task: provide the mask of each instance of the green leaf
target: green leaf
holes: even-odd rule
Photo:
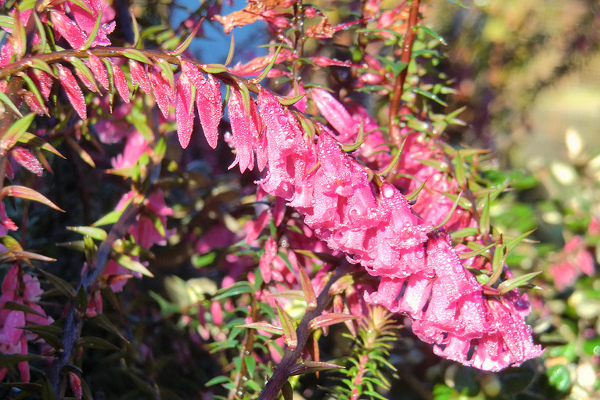
[[[181,311],[181,307],[169,302],[161,296],[156,293],[151,291],[150,295],[159,305],[163,316],[167,317],[173,314],[180,313]]]
[[[548,378],[549,383],[553,386],[558,390],[562,392],[566,391],[570,387],[571,383],[570,373],[567,367],[563,365],[555,365],[548,369],[546,373]]]
[[[244,357],[244,361],[246,365],[246,367],[248,371],[248,376],[252,377],[254,374],[255,369],[256,365],[256,361],[253,355],[247,355],[245,356]]]
[[[108,341],[99,337],[91,336],[82,336],[78,341],[79,345],[85,348],[101,349],[110,350],[121,351],[121,349]]]
[[[266,322],[252,322],[254,323],[250,323],[241,325],[237,325],[237,327],[247,328],[252,329],[261,330],[277,335],[283,335],[283,329],[274,325],[270,324]]]
[[[144,63],[152,65],[154,65],[154,63],[146,56],[141,52],[138,50],[130,48],[127,48],[123,53],[124,56],[130,59]]]
[[[255,83],[260,83],[268,74],[273,67],[282,48],[282,44],[280,44],[269,63],[261,73],[258,77],[252,80]]]
[[[218,290],[214,297],[211,300],[216,301],[223,299],[246,293],[251,293],[253,290],[249,283],[245,281],[237,282],[229,287]]]
[[[302,266],[299,266],[299,271],[302,290],[309,310],[314,310],[317,306],[317,299],[311,282],[306,272]]]
[[[40,260],[38,261],[52,262],[56,261],[56,259],[41,255],[36,253],[25,251],[8,250],[0,252],[0,263],[6,262],[19,261]]]
[[[491,201],[490,194],[488,194],[486,199],[484,202],[483,207],[480,214],[479,225],[480,231],[484,236],[490,233],[490,213]]]
[[[206,64],[201,67],[204,72],[212,74],[216,74],[220,73],[228,71],[227,70],[227,69],[224,65],[220,64]]]
[[[72,285],[67,282],[61,278],[58,277],[46,271],[37,269],[38,271],[48,279],[56,289],[70,299],[75,298],[76,292]]]
[[[229,383],[231,382],[231,379],[229,377],[223,376],[218,376],[216,377],[211,379],[207,382],[205,384],[206,387],[213,386],[218,384]]]
[[[537,271],[520,276],[509,279],[503,282],[498,285],[498,290],[503,294],[508,292],[515,288],[520,287],[525,284],[543,271]]]
[[[447,106],[447,103],[440,99],[437,95],[419,88],[410,88],[409,90],[415,93],[419,94],[428,98],[432,100],[445,107]]]
[[[37,310],[34,309],[24,304],[19,303],[11,301],[9,301],[4,304],[3,309],[8,310],[20,311],[26,314],[32,314],[40,316],[45,316]]]
[[[32,12],[31,15],[34,19],[35,24],[38,32],[40,36],[40,53],[42,54],[46,52],[47,40],[45,29],[39,17],[37,12]],[[56,77],[51,71],[50,74],[51,75],[56,79]]]
[[[474,227],[468,227],[452,232],[450,237],[454,240],[476,235],[479,233],[479,229]]]
[[[587,354],[592,355],[596,355],[596,356],[600,355],[600,337],[592,339],[586,340],[583,345],[583,349]]]
[[[127,208],[131,202],[133,200],[129,200],[123,207],[121,210],[115,210],[108,213],[104,216],[99,219],[99,220],[92,224],[92,226],[100,226],[113,224],[117,222],[121,216],[123,212],[123,210]]]
[[[376,56],[377,59],[382,62],[386,66],[388,70],[392,72],[394,76],[396,76],[400,74],[408,65],[408,63],[399,61],[394,61],[382,56]]]
[[[319,371],[325,370],[336,369],[344,369],[344,367],[339,365],[325,362],[306,361],[301,363],[295,364],[290,370],[290,375],[298,375],[312,373]]]
[[[355,319],[359,317],[349,314],[330,313],[328,314],[321,315],[315,318],[310,322],[309,326],[311,330],[315,330],[321,328],[335,324],[341,323]]]
[[[122,340],[127,343],[129,343],[126,337],[122,334],[120,329],[113,324],[104,314],[97,314],[88,320],[90,322],[98,326],[103,329],[116,335]]]
[[[439,223],[438,225],[434,226],[434,229],[439,229],[443,227],[450,219],[454,213],[459,203],[461,198],[462,192],[458,194],[458,196],[451,209],[448,213],[444,220]]]
[[[38,87],[33,81],[27,74],[24,73],[19,76],[25,81],[30,92],[32,92],[41,106],[45,107],[45,101]],[[46,111],[46,115],[48,115],[47,113]]]
[[[69,57],[68,61],[73,65],[74,69],[82,73],[89,81],[93,86],[94,92],[99,92],[99,89],[96,83],[96,80],[92,73],[85,63],[80,59],[76,57]]]
[[[76,232],[81,234],[86,235],[94,239],[101,241],[105,240],[107,236],[107,232],[103,229],[95,227],[81,226],[75,227],[67,227],[68,230]]]
[[[5,134],[4,134],[0,143],[0,150],[2,154],[6,154],[6,152],[16,144],[19,139],[26,131],[29,128],[35,117],[35,113],[30,113],[25,116],[16,120],[8,129]]]
[[[7,196],[23,198],[24,199],[37,201],[59,211],[65,212],[48,199],[44,196],[38,192],[30,188],[16,185],[12,185],[3,188],[0,192],[0,198],[3,198]]]
[[[6,104],[19,118],[23,118],[23,116],[11,100],[1,91],[0,92],[0,100]]]
[[[39,355],[29,354],[2,354],[0,357],[0,368],[10,367],[17,364],[21,362],[39,361],[51,359],[51,357],[47,357]]]
[[[478,247],[478,248],[473,251],[469,252],[458,253],[460,259],[468,259],[484,253],[496,245],[497,244],[493,243],[492,244],[485,246]]]
[[[292,351],[297,347],[298,343],[295,327],[290,317],[280,305],[276,301],[276,305],[278,312],[279,317],[283,330],[283,335],[284,341]]]
[[[431,29],[421,25],[420,26],[419,24],[418,29],[424,31],[442,44],[446,45],[447,44],[444,39],[444,38]]]
[[[283,106],[288,106],[292,105],[296,103],[306,96],[306,94],[300,94],[296,96],[284,97],[278,96],[277,98],[280,104],[285,105]]]
[[[141,273],[143,275],[150,277],[155,277],[141,262],[135,260],[125,254],[121,254],[116,257],[115,261],[124,267],[132,271]]]
[[[98,30],[100,26],[102,18],[102,12],[101,10],[98,14],[94,27],[92,31],[88,36],[88,37],[81,50],[86,50],[90,48],[93,42],[96,38]],[[90,14],[93,15],[95,14]]]

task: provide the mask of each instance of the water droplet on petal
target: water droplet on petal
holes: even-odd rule
[[[391,185],[387,184],[385,184],[383,188],[383,193],[384,197],[388,198],[392,198],[394,195],[395,190],[394,189]]]

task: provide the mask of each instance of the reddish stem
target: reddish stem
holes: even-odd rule
[[[399,126],[394,121],[396,116],[399,112],[401,100],[403,93],[404,84],[407,76],[408,66],[412,56],[412,48],[416,34],[416,26],[418,21],[420,0],[413,0],[410,7],[408,23],[404,38],[400,60],[402,63],[406,63],[406,66],[396,77],[393,93],[390,103],[389,114],[389,120],[388,124],[393,142],[398,149],[402,146],[402,137]]]

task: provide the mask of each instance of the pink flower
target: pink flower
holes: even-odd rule
[[[594,258],[586,248],[586,244],[581,236],[576,236],[567,242],[558,257],[558,261],[550,267],[550,272],[554,279],[555,284],[558,290],[561,291],[573,285],[582,272],[591,277],[595,272]]]
[[[42,293],[39,283],[36,277],[23,273],[17,265],[13,265],[9,269],[2,284],[2,295],[0,298],[0,324],[2,325],[0,329],[0,351],[4,354],[28,354],[27,335],[21,328],[29,323],[43,325],[48,325],[53,321],[37,303]],[[21,311],[4,309],[6,302],[13,302],[21,304],[30,308],[36,311],[36,313],[25,313]],[[24,361],[17,364],[23,381],[28,382],[30,378],[28,363]],[[7,368],[0,368],[0,381],[7,372]]]
[[[118,169],[130,167],[135,165],[141,156],[149,150],[149,145],[143,135],[137,131],[133,131],[128,137],[122,154],[117,155],[111,162],[114,169]]]
[[[165,245],[167,238],[173,234],[173,231],[166,229],[166,217],[172,215],[174,211],[165,204],[163,194],[161,190],[155,190],[144,201],[144,206],[140,214],[136,217],[136,221],[131,227],[129,231],[139,245],[147,249],[151,248],[154,245]],[[132,199],[134,195],[133,191],[125,194],[118,203],[116,209],[123,209],[128,201]]]
[[[254,167],[254,154],[259,134],[259,130],[262,125],[254,102],[251,98],[248,105],[251,117],[247,118],[247,110],[241,94],[238,89],[232,88],[228,105],[228,109],[233,137],[233,145],[236,150],[236,158],[229,168],[238,164],[242,173],[247,169],[252,171]]]

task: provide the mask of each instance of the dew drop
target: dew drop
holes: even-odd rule
[[[388,198],[392,198],[394,195],[394,190],[392,186],[388,184],[386,184],[383,188],[383,193],[384,197]]]
[[[281,124],[285,124],[287,123],[287,119],[285,115],[279,115],[277,118],[278,122]]]

